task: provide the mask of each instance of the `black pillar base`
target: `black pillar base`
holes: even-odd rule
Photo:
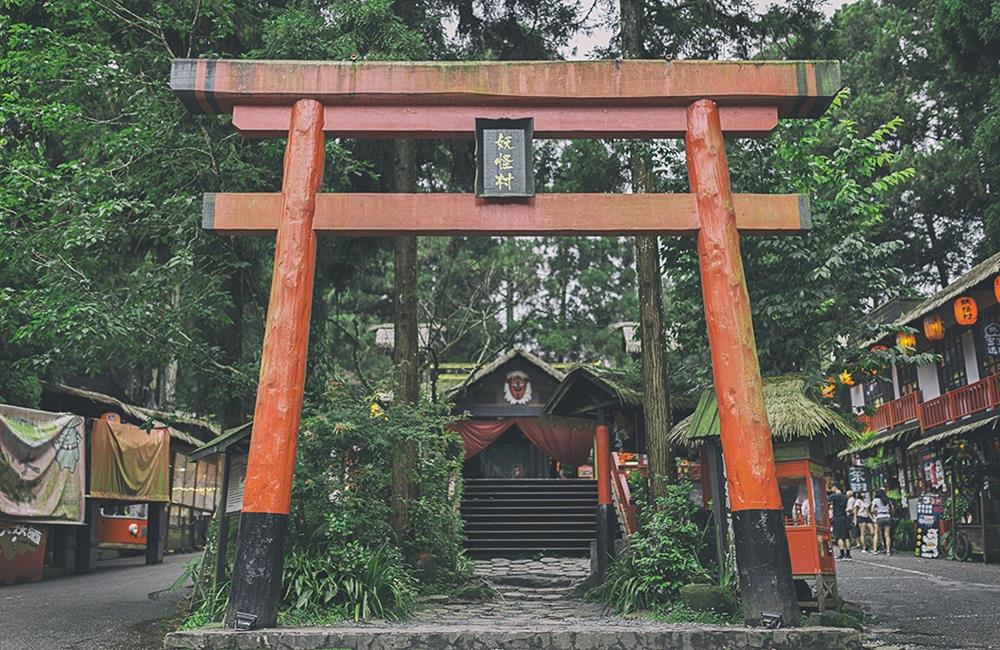
[[[760,626],[762,613],[777,614],[781,616],[783,627],[795,627],[799,625],[800,615],[791,569],[791,559],[781,510],[744,510],[732,512],[732,519],[736,559],[745,621],[747,625]]]
[[[74,569],[77,574],[83,574],[90,573],[96,570],[97,558],[97,547],[99,540],[98,521],[100,513],[100,506],[98,502],[88,498],[85,502],[85,522],[83,526],[76,527],[77,540],[76,540]]]
[[[596,546],[597,556],[597,574],[600,581],[604,580],[614,552],[614,531],[613,527],[616,523],[615,513],[611,505],[605,504],[599,504],[596,509],[597,542]]]
[[[275,627],[277,620],[277,612],[281,595],[283,559],[287,533],[288,515],[278,514],[243,512],[240,517],[240,523],[226,625],[229,629],[257,629]]]
[[[167,520],[165,503],[149,503],[147,507],[147,542],[145,563],[149,565],[158,564],[163,562],[166,544]]]

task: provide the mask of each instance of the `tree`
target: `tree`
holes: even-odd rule
[[[659,237],[653,236],[636,236],[635,241],[636,275],[638,284],[643,388],[643,411],[649,458],[651,491],[654,501],[666,495],[666,485],[671,482],[675,471],[668,435],[672,424],[668,386],[668,374],[664,325]],[[620,36],[623,57],[630,58],[645,58],[643,26],[644,0],[620,0],[621,21]],[[630,179],[633,192],[648,192],[653,190],[652,165],[648,155],[639,145],[632,145],[629,152]]]

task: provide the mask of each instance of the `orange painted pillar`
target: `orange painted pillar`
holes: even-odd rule
[[[597,568],[599,578],[603,579],[614,553],[614,545],[616,517],[612,505],[611,466],[612,460],[611,455],[610,432],[606,424],[601,423],[596,427],[595,438],[595,457],[598,493],[598,503],[596,508],[597,546]]]
[[[294,103],[284,161],[282,197],[256,404],[227,622],[229,626],[244,629],[271,627],[276,624],[297,442],[304,392],[317,238],[313,229],[316,195],[322,182],[324,155],[324,108],[317,100],[301,99]]]
[[[691,191],[695,193],[699,222],[698,247],[701,280],[719,414],[722,448],[733,521],[735,549],[746,623],[759,624],[762,613],[781,615],[783,626],[797,626],[799,617],[774,462],[771,433],[763,401],[762,384],[752,324],[751,311],[743,267],[724,142],[717,105],[712,100],[699,100],[687,108],[686,155]]]

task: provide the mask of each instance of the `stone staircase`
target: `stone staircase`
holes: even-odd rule
[[[596,538],[595,508],[597,497],[596,481],[581,479],[467,479],[465,485],[461,512],[465,525],[467,551],[474,557],[531,556],[547,555],[589,556],[590,543]]]

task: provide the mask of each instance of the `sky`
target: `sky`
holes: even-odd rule
[[[573,40],[571,46],[576,52],[564,52],[568,59],[588,58],[589,53],[596,47],[605,47],[610,42],[612,35],[611,30],[604,28],[594,30],[589,34],[579,36]],[[824,12],[829,16],[833,14],[840,7],[851,2],[853,0],[817,0],[817,4],[823,3]],[[775,5],[786,4],[780,0],[754,0],[758,11],[762,12]],[[580,3],[589,7],[591,0],[580,0]]]

